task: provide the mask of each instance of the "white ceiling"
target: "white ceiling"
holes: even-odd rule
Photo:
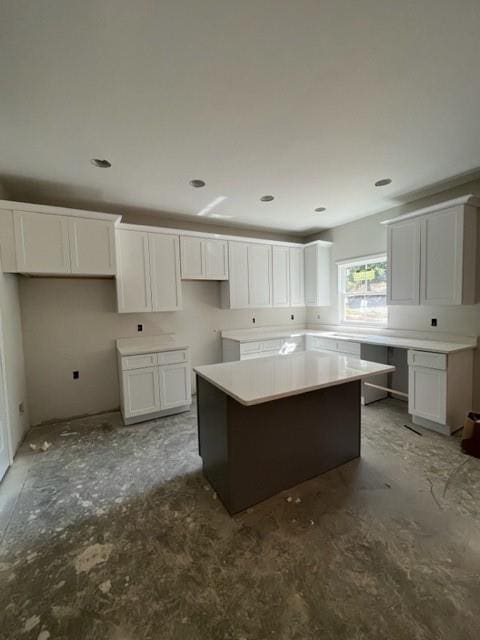
[[[421,188],[480,167],[480,0],[88,0],[74,1],[2,0],[0,14],[0,179],[17,187],[11,197],[20,198],[23,184],[32,193],[62,192],[78,202],[115,203],[121,207],[137,207],[193,215],[218,202],[204,217],[225,216],[217,221],[301,232],[334,226],[396,205]],[[112,169],[96,169],[88,162],[92,157],[107,158],[113,163]],[[393,185],[377,190],[372,183],[383,176],[393,178]],[[195,190],[188,185],[190,178],[203,178],[208,186]],[[276,196],[273,203],[258,202],[264,193]],[[324,214],[313,213],[316,206],[328,207]]]

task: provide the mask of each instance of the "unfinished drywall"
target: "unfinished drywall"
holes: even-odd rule
[[[182,281],[183,299],[183,310],[178,312],[138,314],[117,314],[115,280],[103,279],[82,279],[28,278],[20,277],[20,286],[26,360],[28,393],[31,423],[36,424],[43,421],[111,409],[119,406],[119,398],[115,342],[116,338],[142,335],[157,335],[163,332],[172,332],[191,346],[193,365],[221,362],[220,330],[290,323],[292,326],[305,323],[305,310],[297,308],[250,310],[225,310],[220,308],[220,286],[218,282],[196,281]],[[80,372],[79,380],[73,380],[72,373],[75,369]],[[143,334],[137,332],[137,323],[144,323]],[[295,317],[294,321],[289,320],[292,313]],[[253,326],[252,316],[257,320]]]
[[[1,326],[4,350],[5,366],[5,374],[11,443],[13,454],[17,449],[29,427],[29,421],[27,407],[27,400],[22,327],[17,276],[6,274],[0,271],[0,304]]]

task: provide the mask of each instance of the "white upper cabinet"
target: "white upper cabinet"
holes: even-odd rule
[[[229,260],[229,280],[224,283],[222,291],[223,305],[228,308],[256,308],[272,306],[272,256],[271,245],[257,243],[230,241],[228,250]]]
[[[274,245],[272,248],[272,299],[274,307],[288,307],[290,304],[290,289],[289,285],[290,273],[290,263],[289,256],[290,248],[287,246],[278,246]]]
[[[94,220],[83,218],[69,218],[69,236],[71,259],[71,272],[75,274],[93,275],[97,274],[106,275],[116,275],[114,225],[110,222],[102,220]]]
[[[248,259],[248,278],[249,300],[249,307],[255,308],[272,306],[272,283],[271,272],[272,250],[270,245],[247,243]]]
[[[464,218],[463,213],[458,207],[422,217],[421,222],[421,277],[420,300],[423,305],[458,305],[463,303],[463,226]]]
[[[228,279],[228,246],[227,241],[215,239],[204,239],[202,242],[202,246],[204,262],[204,273],[206,279],[217,280],[224,280]]]
[[[70,265],[69,231],[68,226],[69,220],[67,216],[30,212],[14,211],[14,219],[15,241],[18,271],[28,273],[57,274],[66,274],[71,272]]]
[[[225,280],[228,278],[228,249],[226,241],[212,238],[189,236],[181,236],[180,240],[181,252],[181,278],[188,279]]]
[[[148,238],[149,233],[123,229],[118,229],[116,233],[117,247],[117,299],[119,312],[152,312],[152,297]]]
[[[289,247],[289,275],[290,297],[290,306],[305,306],[304,275],[304,249],[301,247]]]
[[[180,255],[179,240],[178,236],[165,234],[153,233],[149,234],[149,248],[151,275],[152,299],[152,311],[171,311],[180,310],[182,306],[181,284],[180,277]]]
[[[304,250],[305,264],[305,302],[306,306],[326,306],[330,305],[330,257],[331,243],[320,241],[307,245]]]
[[[229,245],[228,255],[229,259],[229,280],[223,286],[222,292],[224,299],[223,305],[229,308],[248,308],[249,304],[248,262],[248,251],[246,243],[233,241],[228,243]]]
[[[420,249],[420,220],[415,218],[387,227],[387,271],[388,275],[387,286],[387,305],[414,305],[419,303]]]
[[[117,229],[117,287],[118,311],[126,313],[137,312],[147,312],[174,311],[182,308],[181,285],[180,276],[179,237],[175,235],[138,231],[133,228],[121,228]]]
[[[418,304],[435,306],[448,305],[474,304],[477,300],[478,256],[477,238],[478,230],[477,213],[480,201],[471,195],[460,198],[385,222],[388,226],[387,233],[388,286],[387,301],[389,305],[406,304],[413,305]]]
[[[44,207],[42,211],[35,210],[33,205],[24,205],[28,210],[13,209],[12,215],[15,243],[15,261],[10,254],[5,262],[9,270],[23,273],[61,275],[67,274],[84,275],[113,276],[116,271],[114,228],[120,216],[89,212],[73,212],[67,216],[69,209],[59,209],[52,207]],[[3,225],[0,231],[2,238],[0,246],[4,244],[4,234],[8,233],[7,218],[2,215]]]

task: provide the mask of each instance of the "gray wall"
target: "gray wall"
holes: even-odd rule
[[[29,404],[32,425],[43,421],[116,408],[119,404],[117,368],[114,346],[115,338],[142,335],[137,333],[137,323],[144,323],[144,335],[157,335],[163,332],[172,332],[191,345],[193,366],[221,361],[221,349],[220,330],[280,324],[304,324],[306,314],[304,309],[221,310],[220,305],[220,286],[218,282],[195,281],[182,281],[183,310],[178,312],[138,314],[117,314],[115,280],[103,279],[82,279],[28,278],[20,277],[20,283]],[[80,380],[72,380],[72,370],[80,370]],[[296,316],[294,321],[289,320],[291,312]],[[256,325],[251,324],[253,315],[256,319]]]

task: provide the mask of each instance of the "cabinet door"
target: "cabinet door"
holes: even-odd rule
[[[124,405],[124,412],[126,418],[155,412],[161,409],[158,366],[124,371],[122,373]]]
[[[204,266],[202,240],[201,238],[186,236],[180,236],[181,260],[181,275],[183,279],[201,279],[205,277],[204,270]]]
[[[446,424],[447,384],[447,372],[435,369],[410,366],[409,369],[408,410],[410,414],[425,418],[442,424]]]
[[[248,285],[248,262],[247,247],[246,243],[231,241],[229,244],[228,258],[229,262],[229,279],[228,283],[229,297],[229,308],[246,308],[249,306]]]
[[[206,279],[217,280],[224,280],[228,279],[228,247],[226,241],[214,239],[205,239],[202,244],[203,248],[204,268],[204,275]]]
[[[113,223],[107,221],[82,218],[69,218],[69,235],[71,255],[71,273],[90,275],[114,275],[116,271],[115,258],[115,240]]]
[[[167,365],[159,367],[160,393],[160,404],[162,410],[191,404],[191,390],[190,367],[184,364],[176,364],[174,365]]]
[[[423,217],[421,223],[421,303],[427,305],[457,305],[462,304],[462,266],[463,244],[463,212],[456,208]]]
[[[153,311],[172,311],[182,309],[180,270],[179,247],[179,236],[163,234],[149,233],[149,249],[151,273],[152,299]]]
[[[293,247],[289,249],[290,253],[290,306],[305,306],[304,281],[304,249],[300,247]]]
[[[118,311],[126,313],[131,312],[147,312],[152,311],[152,298],[150,272],[148,240],[148,233],[126,230],[116,230],[117,248],[117,289]]]
[[[388,226],[387,233],[387,266],[388,272],[387,305],[419,305],[420,275],[420,223],[418,219],[414,219]]]
[[[248,243],[248,278],[249,300],[249,306],[255,308],[272,306],[271,277],[271,245]]]
[[[29,273],[60,274],[70,273],[70,255],[68,233],[68,217],[64,216],[29,212],[14,211],[14,228],[18,271]]]
[[[289,306],[290,302],[289,287],[289,247],[279,246],[272,246],[272,285],[273,307],[284,307]]]
[[[305,274],[305,304],[308,306],[318,306],[317,303],[317,246],[307,246],[304,250]]]

